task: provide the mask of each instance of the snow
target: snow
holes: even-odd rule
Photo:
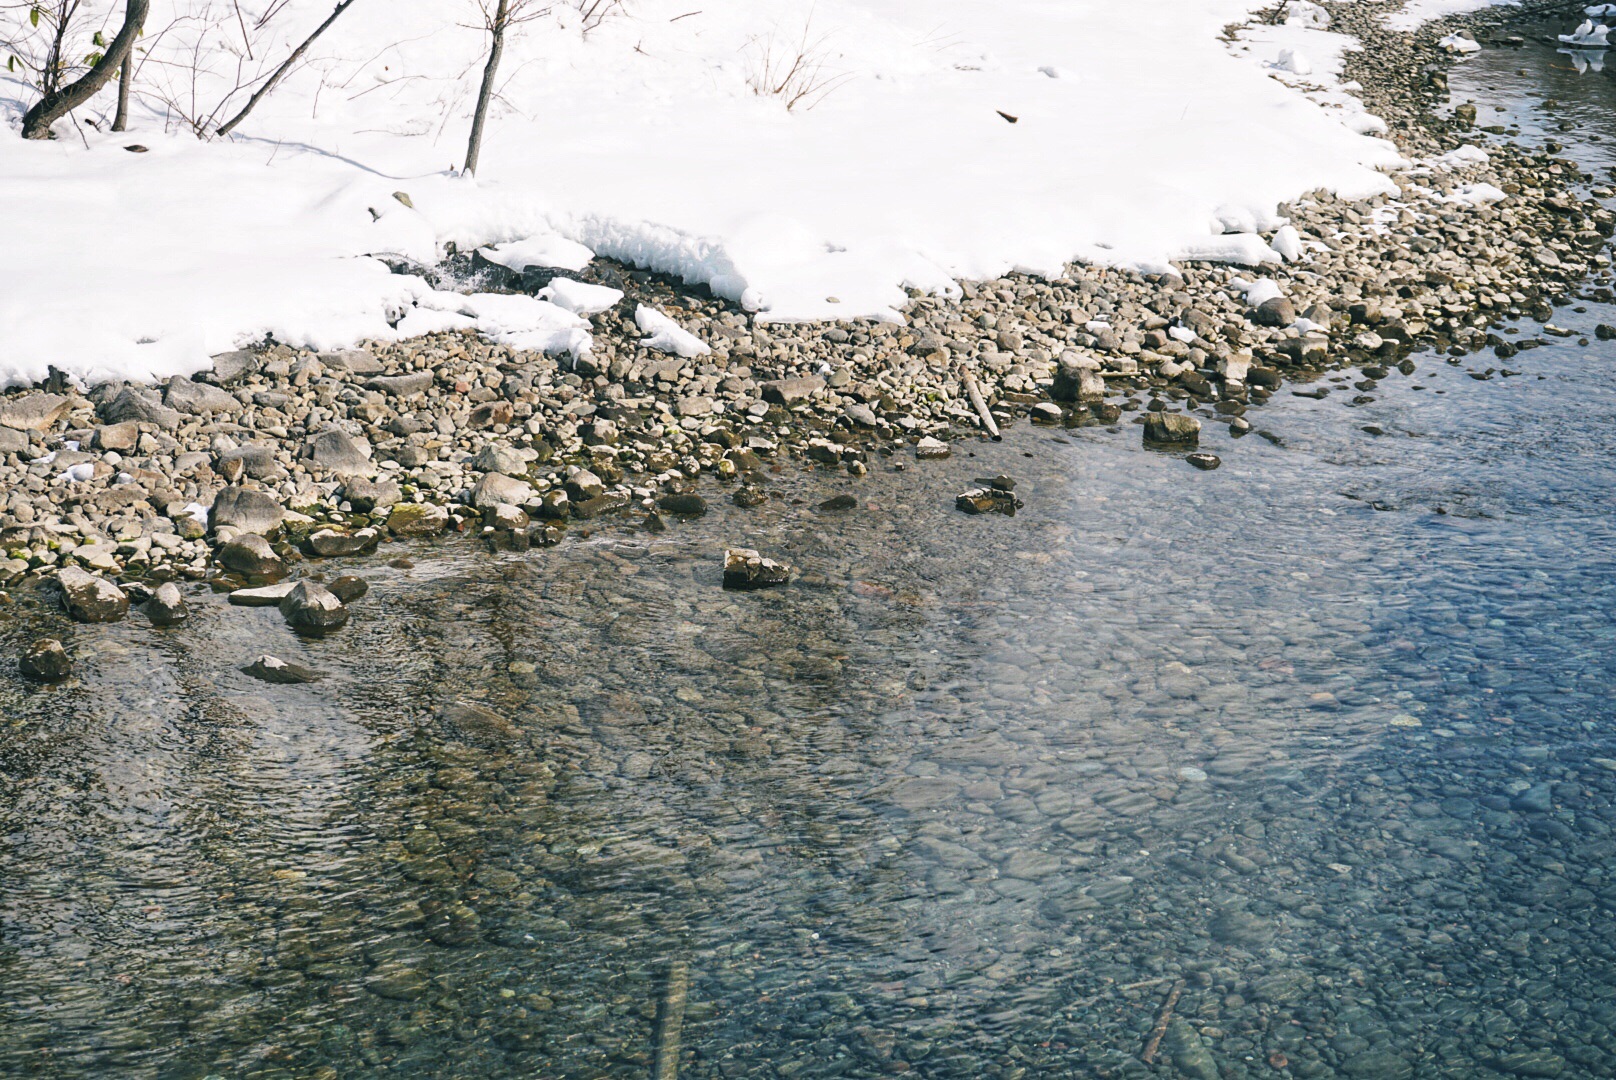
[[[624,294],[621,290],[583,283],[568,278],[556,277],[538,293],[539,299],[548,301],[565,310],[580,315],[593,315],[610,309],[623,299]]]
[[[1392,29],[1402,31],[1413,31],[1434,20],[1454,15],[1469,14],[1494,6],[1518,6],[1520,0],[1410,0],[1401,9],[1386,16],[1386,24]]]
[[[641,304],[636,311],[636,324],[641,332],[649,336],[641,340],[644,347],[677,355],[684,358],[694,358],[711,353],[709,346],[682,328],[665,314]]]
[[[513,32],[477,178],[457,176],[484,47],[472,0],[398,0],[356,5],[230,139],[198,140],[183,119],[223,110],[240,64],[249,81],[270,69],[331,9],[327,0],[295,0],[246,47],[232,4],[217,0],[153,0],[130,132],[120,136],[64,122],[52,143],[16,139],[21,112],[34,98],[15,74],[1,82],[0,198],[11,211],[0,224],[0,386],[36,381],[54,366],[87,383],[195,373],[216,354],[266,338],[325,350],[445,329],[474,329],[509,344],[577,354],[589,348],[588,314],[601,302],[560,291],[523,305],[445,294],[387,265],[434,265],[451,245],[508,266],[579,271],[596,254],[683,278],[773,320],[899,318],[908,287],[938,293],[1015,269],[1056,276],[1071,259],[1164,272],[1186,258],[1271,266],[1279,204],[1322,186],[1352,197],[1393,190],[1382,170],[1405,165],[1339,75],[1352,39],[1327,31],[1313,5],[1295,4],[1287,25],[1252,27],[1231,48],[1220,31],[1248,15],[1252,1],[970,0],[763,0],[723,6],[640,0],[586,35],[566,4]],[[806,41],[828,80],[812,109],[757,93],[765,55]],[[672,320],[646,331],[676,351],[694,348]],[[0,32],[26,36],[26,9],[3,10]],[[113,104],[109,90],[78,116],[101,123]],[[271,0],[241,0],[248,27]],[[86,0],[103,15],[113,0]]]
[[[1454,33],[1441,38],[1438,45],[1450,53],[1461,54],[1468,54],[1480,52],[1483,47],[1472,37],[1463,33]]]

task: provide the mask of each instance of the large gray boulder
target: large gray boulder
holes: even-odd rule
[[[340,629],[348,622],[349,614],[342,602],[331,592],[319,584],[309,581],[300,581],[280,603],[280,611],[290,626],[301,633],[322,634]]]
[[[286,510],[274,499],[263,491],[231,486],[221,491],[215,500],[211,513],[211,521],[215,529],[228,526],[242,532],[268,535],[285,520]]]
[[[534,501],[537,496],[532,486],[525,482],[499,473],[488,473],[480,478],[472,493],[472,504],[480,510],[488,510],[503,504],[522,506]]]
[[[378,468],[372,460],[372,449],[368,441],[354,437],[339,429],[334,428],[318,434],[311,439],[309,445],[309,456],[317,466],[338,476],[374,476]]]
[[[99,416],[103,422],[110,425],[128,422],[149,423],[165,430],[172,430],[178,427],[183,418],[180,412],[163,404],[153,390],[126,384],[99,409]]]
[[[58,582],[62,595],[63,607],[72,618],[82,623],[109,623],[122,619],[128,612],[129,598],[115,583],[93,575],[77,567],[70,566],[60,570]]]

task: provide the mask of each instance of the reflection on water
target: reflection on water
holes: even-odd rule
[[[1380,384],[1368,405],[1280,396],[1252,418],[1273,439],[1207,434],[1225,467],[1211,474],[1139,448],[1137,431],[1023,429],[940,462],[877,461],[864,481],[784,470],[766,507],[744,511],[714,497],[712,515],[654,537],[612,527],[549,551],[490,557],[458,542],[411,549],[412,569],[355,563],[374,585],[346,632],[318,642],[293,638],[273,611],[236,610],[197,593],[187,627],[69,627],[36,605],[0,609],[0,654],[43,630],[71,634],[82,678],[56,691],[0,684],[0,1075],[64,1077],[646,1077],[671,966],[689,966],[680,1073],[690,1077],[1607,1076],[1616,1073],[1616,730],[1616,487],[1608,449],[1616,420],[1612,346],[1567,340],[1519,354],[1512,377],[1431,357]],[[738,595],[720,589],[720,549],[740,542],[802,568],[790,589]],[[956,514],[952,497],[975,477],[1013,474],[1026,508],[1013,519]],[[264,650],[332,673],[309,687],[266,687],[237,670]],[[1555,321],[1585,332],[1616,314],[1598,306]],[[849,513],[811,509],[844,490],[860,498]]]
[[[1212,474],[1137,448],[1135,432],[1021,430],[1004,444],[855,481],[782,474],[769,507],[745,512],[715,498],[713,515],[653,539],[610,530],[541,554],[489,557],[456,543],[413,551],[414,570],[362,564],[375,585],[348,632],[299,642],[269,613],[206,602],[189,628],[73,627],[85,677],[69,689],[5,694],[0,1073],[54,1076],[645,1076],[664,971],[678,961],[692,972],[682,1071],[691,1076],[1033,1076],[1137,1073],[1169,994],[1179,991],[1154,1058],[1186,1075],[1480,1075],[1510,1067],[1599,1076],[1616,1069],[1611,936],[1616,778],[1616,533],[1607,439],[1616,422],[1607,350],[1572,346],[1523,352],[1520,377],[1478,381],[1436,359],[1382,385],[1372,405],[1280,397],[1258,420],[1279,441],[1210,439],[1227,464]],[[744,596],[720,589],[719,549],[742,540],[804,568],[790,589]],[[951,499],[975,475],[1015,474],[1027,508],[1014,519],[968,518]],[[265,648],[333,674],[308,687],[264,687],[235,670]],[[0,627],[7,652],[47,617],[26,610]],[[845,488],[862,506],[838,515],[810,507]]]

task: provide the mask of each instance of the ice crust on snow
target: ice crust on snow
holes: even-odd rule
[[[909,289],[955,294],[959,278],[989,279],[1013,269],[1057,275],[1072,258],[1163,272],[1184,258],[1270,266],[1284,257],[1269,244],[1278,204],[1321,186],[1350,197],[1393,190],[1379,170],[1402,164],[1379,124],[1340,83],[1342,57],[1355,43],[1327,30],[1310,3],[1293,4],[1286,25],[1254,27],[1231,49],[1221,28],[1248,16],[1251,0],[1165,0],[1145,6],[1098,0],[976,2],[972,0],[765,0],[693,10],[684,0],[642,0],[587,36],[555,17],[525,24],[510,41],[478,178],[457,177],[444,167],[461,155],[485,42],[456,6],[436,0],[356,5],[231,139],[201,143],[151,104],[190,86],[188,55],[202,56],[197,96],[214,101],[235,79],[232,30],[187,22],[170,34],[149,36],[130,133],[23,143],[14,127],[29,99],[17,81],[0,84],[12,128],[0,165],[0,198],[19,211],[0,218],[0,246],[22,256],[0,261],[0,386],[37,381],[53,365],[88,383],[196,373],[216,354],[266,339],[323,350],[441,330],[475,328],[502,342],[552,351],[588,351],[588,330],[562,302],[545,309],[446,297],[389,264],[433,265],[451,244],[504,265],[578,271],[596,254],[700,283],[771,320],[898,318]],[[812,109],[793,112],[747,85],[760,40],[799,36],[810,19],[840,86]],[[331,11],[327,1],[293,0],[258,52],[279,58]],[[153,0],[148,26],[167,26],[195,0]],[[6,32],[25,27],[23,9],[0,13]],[[110,108],[110,92],[79,113],[93,119]]]

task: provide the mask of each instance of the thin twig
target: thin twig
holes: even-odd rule
[[[1174,985],[1166,1001],[1142,1056],[1142,1060],[1147,1066],[1152,1063],[1169,1026],[1177,1003],[1185,987],[1184,980],[1178,980]]]
[[[690,980],[689,965],[682,961],[675,961],[669,964],[663,994],[659,1003],[656,1024],[656,1050],[653,1080],[676,1080],[682,1044],[682,1026],[686,1009]]]
[[[984,399],[973,375],[968,367],[961,367],[962,377],[969,399],[975,408],[984,427],[994,441],[1002,441],[1002,435]]]

